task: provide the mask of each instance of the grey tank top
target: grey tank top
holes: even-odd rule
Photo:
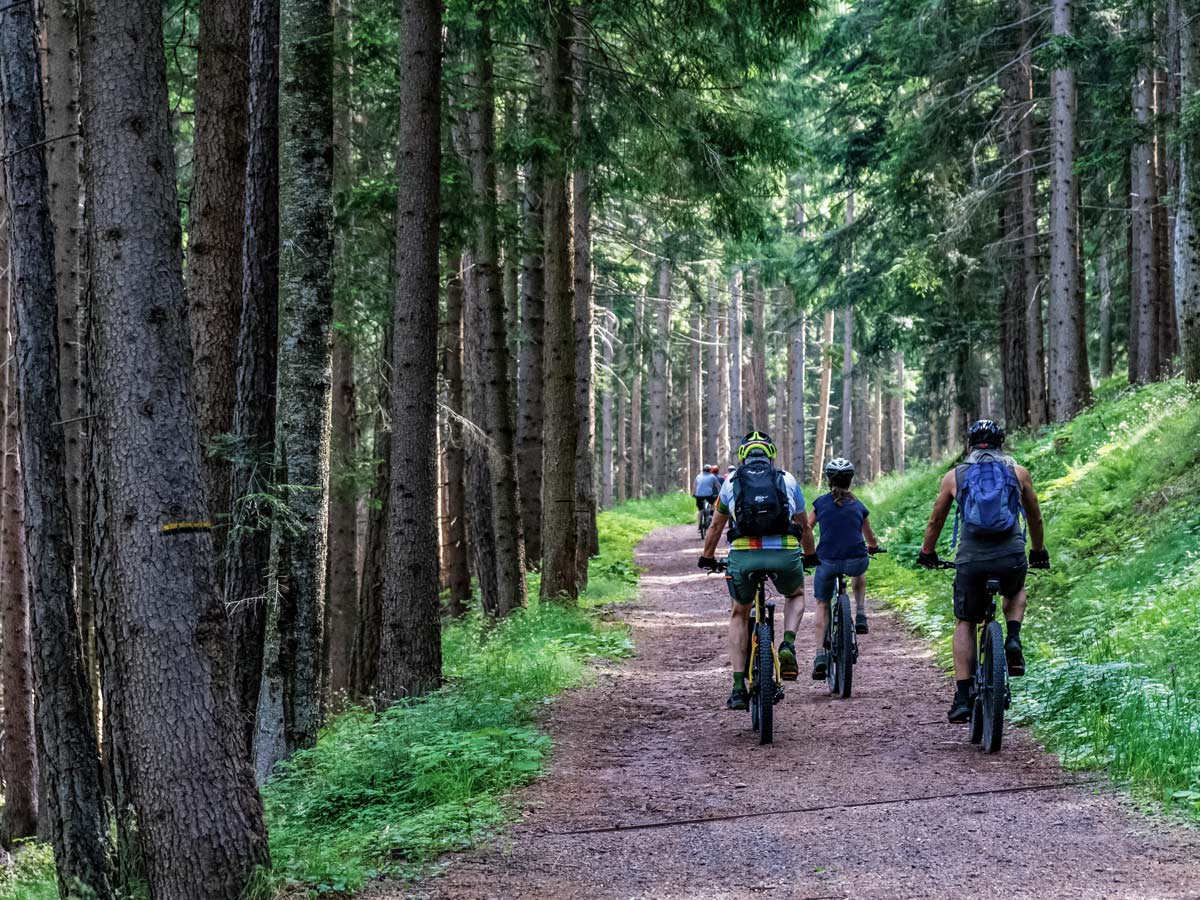
[[[987,537],[971,534],[959,524],[956,562],[963,563],[986,562],[1025,554],[1026,542],[1022,519],[1018,519],[1011,532],[999,536]],[[976,450],[969,455],[964,463],[955,468],[956,487],[956,520],[959,514],[957,499],[961,491],[962,478],[966,469],[977,461],[982,453],[995,456],[1011,468],[1016,464],[1010,457]]]

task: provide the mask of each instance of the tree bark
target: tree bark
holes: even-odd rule
[[[358,611],[358,499],[354,476],[358,444],[354,336],[354,300],[346,235],[353,227],[352,219],[334,230],[333,343],[332,357],[333,379],[331,418],[331,476],[327,533],[329,542],[327,578],[325,664],[326,701],[342,705],[349,689],[350,670]],[[347,84],[353,74],[348,72],[334,84],[333,185],[335,204],[345,204],[354,183],[353,127],[352,102]],[[352,36],[353,0],[334,0],[336,55],[348,56]]]
[[[351,663],[351,692],[356,699],[366,699],[370,694],[376,681],[382,625],[382,610],[387,568],[387,533],[390,486],[391,431],[386,427],[383,410],[390,408],[390,389],[387,379],[380,382],[374,433],[373,457],[379,461],[371,494],[374,502],[369,512],[361,573],[358,620]],[[384,330],[382,338],[383,353],[387,353],[392,344],[390,323]]]
[[[629,497],[628,488],[629,454],[627,439],[628,430],[627,419],[629,406],[628,393],[624,383],[624,374],[617,378],[615,369],[612,388],[606,395],[615,394],[615,443],[613,476],[614,486],[614,504],[624,503]],[[619,355],[623,362],[628,356],[628,344],[621,348]],[[619,323],[614,328],[614,341],[619,335]],[[618,354],[614,347],[614,356]]]
[[[716,362],[716,414],[719,420],[716,440],[717,452],[716,461],[724,470],[732,455],[730,447],[731,415],[730,386],[730,358],[728,354],[729,332],[729,317],[726,311],[726,304],[718,295],[714,326]]]
[[[730,307],[728,324],[729,334],[728,378],[729,384],[729,450],[732,455],[746,432],[744,425],[742,389],[742,304],[743,272],[739,269],[734,271],[729,281]]]
[[[224,597],[231,624],[231,655],[247,757],[251,756],[261,682],[267,601],[266,579],[270,555],[271,528],[268,508],[257,500],[272,489],[277,375],[278,279],[278,72],[279,0],[252,0],[250,29],[248,145],[246,161],[240,323],[237,344],[236,402],[232,421],[236,454],[231,471],[229,503],[232,525],[226,543]]]
[[[831,310],[825,313],[823,326],[822,343],[821,373],[817,399],[818,412],[813,452],[813,462],[809,481],[815,485],[820,485],[822,481],[829,422],[834,340],[835,334],[835,313]]]
[[[66,474],[71,515],[80,629],[84,643],[85,665],[92,691],[93,714],[99,728],[101,702],[96,647],[94,605],[89,577],[90,557],[84,531],[84,473],[86,450],[87,420],[84,398],[83,344],[79,336],[86,331],[82,307],[83,291],[82,151],[80,132],[77,12],[75,0],[43,0],[44,58],[43,78],[46,135],[63,139],[48,142],[45,151],[49,189],[50,214],[54,233],[56,290],[58,314],[60,417],[66,443]]]
[[[544,271],[546,299],[544,345],[545,419],[543,434],[543,503],[542,514],[543,560],[541,592],[542,599],[572,600],[578,595],[575,455],[581,434],[577,390],[575,303],[573,295],[573,228],[567,164],[560,153],[558,158],[547,163],[544,193]],[[547,121],[563,123],[570,119],[572,15],[568,3],[558,0],[548,7],[545,25],[546,47],[543,69],[543,96]]]
[[[1159,367],[1157,339],[1158,325],[1156,234],[1154,223],[1155,200],[1153,127],[1151,123],[1153,95],[1152,70],[1147,60],[1137,68],[1132,89],[1132,106],[1138,137],[1130,149],[1131,183],[1131,223],[1133,247],[1132,290],[1130,304],[1130,380],[1136,383],[1146,383],[1156,378]],[[1145,8],[1135,9],[1133,28],[1141,36],[1142,52],[1149,55],[1149,15]]]
[[[230,485],[229,455],[212,442],[232,431],[236,391],[237,339],[241,306],[244,191],[247,151],[249,4],[242,0],[200,0],[195,109],[194,185],[189,211],[186,269],[197,413],[203,453],[202,472],[215,529],[213,533],[218,583],[222,583]]]
[[[468,115],[468,162],[475,209],[472,262],[472,300],[478,304],[480,336],[478,378],[467,377],[467,387],[479,393],[479,402],[471,406],[472,418],[482,428],[490,447],[486,467],[490,485],[491,528],[497,550],[488,563],[495,573],[494,615],[503,616],[526,603],[525,564],[515,453],[514,421],[509,378],[509,348],[500,266],[496,198],[495,133],[495,102],[490,13],[484,13],[472,38],[474,64],[467,80],[473,103]],[[572,385],[571,402],[574,406],[574,359],[567,379]],[[570,336],[574,347],[574,319],[572,307]],[[478,521],[472,534],[478,535],[485,523]],[[571,464],[572,492],[574,451],[572,446]],[[569,292],[570,265],[566,270]],[[477,464],[474,477],[481,475]]]
[[[643,376],[645,317],[645,293],[644,289],[634,296],[634,330],[632,346],[632,375],[630,393],[630,433],[629,496],[633,499],[640,499],[643,495],[643,465],[644,455],[642,422],[643,418],[642,388]]]
[[[544,231],[542,194],[545,182],[544,167],[540,158],[534,158],[527,167],[523,195],[523,239],[521,309],[522,335],[518,365],[518,383],[517,448],[523,527],[527,557],[535,566],[541,558],[542,467],[544,414],[544,377],[543,368],[545,313],[545,293],[543,247]]]
[[[390,479],[386,558],[379,657],[374,695],[385,704],[429,693],[441,684],[442,667],[438,563],[432,549],[437,547],[437,330],[439,314],[439,280],[441,69],[442,6],[439,0],[402,0],[399,8],[401,27],[399,102],[405,113],[400,119],[397,155],[397,183],[400,187],[395,224],[395,290],[393,304],[391,373],[398,381],[391,393],[391,471],[404,477]],[[479,87],[490,92],[490,61],[476,63]]]
[[[448,405],[448,426],[443,455],[447,486],[447,577],[451,613],[455,616],[465,612],[470,602],[470,573],[467,554],[465,520],[465,463],[463,430],[461,418],[464,414],[463,357],[463,287],[460,259],[456,260],[447,287],[447,314],[446,337],[443,352],[443,375],[447,383]]]
[[[1048,422],[1048,405],[1046,379],[1044,326],[1037,199],[1036,160],[1034,148],[1034,94],[1031,56],[1034,27],[1032,0],[1018,0],[1017,7],[1021,48],[1018,68],[1022,107],[1017,129],[1020,158],[1021,232],[1022,236],[1021,247],[1024,283],[1023,300],[1025,324],[1026,374],[1028,398],[1028,424],[1036,428]]]
[[[770,418],[768,400],[768,388],[766,372],[766,324],[765,320],[766,294],[761,273],[753,279],[753,289],[751,355],[750,366],[752,371],[753,389],[751,400],[754,429],[769,430]]]
[[[1154,196],[1153,219],[1155,235],[1155,247],[1156,353],[1158,360],[1156,379],[1161,380],[1170,377],[1172,364],[1177,348],[1177,327],[1174,304],[1173,269],[1173,253],[1170,243],[1173,232],[1173,213],[1169,205],[1173,196],[1177,196],[1177,184],[1172,183],[1167,151],[1167,127],[1165,123],[1172,116],[1165,72],[1157,67],[1153,69],[1154,173]],[[1162,30],[1161,39],[1168,47],[1176,40],[1177,27],[1168,28],[1160,16],[1158,24]]]
[[[702,394],[703,370],[703,342],[701,326],[701,313],[699,300],[694,297],[690,323],[689,364],[687,372],[687,393],[686,402],[690,411],[689,448],[689,456],[691,464],[685,476],[688,482],[684,490],[691,490],[691,481],[701,467],[711,464],[704,454],[704,417],[705,411]]]
[[[587,588],[589,558],[599,552],[596,518],[595,428],[595,322],[592,246],[592,197],[591,174],[586,164],[576,161],[572,179],[573,245],[573,286],[576,328],[576,401],[579,418],[575,473],[576,491],[576,562],[580,590]],[[577,150],[585,142],[588,129],[588,43],[591,33],[585,4],[572,8],[574,20],[574,48],[571,55],[572,111],[572,131]]]
[[[1078,391],[1080,366],[1086,362],[1079,358],[1079,319],[1083,311],[1078,305],[1076,244],[1077,236],[1077,208],[1076,177],[1074,172],[1076,96],[1075,75],[1073,68],[1055,68],[1051,76],[1053,100],[1052,117],[1051,239],[1050,308],[1051,339],[1049,400],[1051,420],[1058,422],[1069,420],[1082,408],[1084,401]],[[1072,0],[1053,0],[1053,34],[1063,38],[1072,38]]]
[[[848,307],[843,310],[842,321],[842,407],[841,411],[842,451],[841,456],[853,462],[859,468],[862,461],[858,459],[859,449],[856,445],[855,396],[855,376],[853,356],[853,340],[854,318],[853,309]]]
[[[105,815],[97,774],[95,733],[74,601],[72,536],[63,433],[53,425],[60,413],[57,315],[53,236],[48,199],[48,179],[43,146],[45,130],[33,5],[10,7],[0,30],[0,120],[3,124],[3,191],[9,210],[11,308],[17,336],[15,345],[25,544],[32,624],[33,671],[41,796],[55,854],[59,891],[66,897],[77,881],[104,900],[112,896]]]
[[[707,281],[707,306],[705,312],[704,333],[697,337],[705,342],[705,368],[701,390],[701,401],[704,416],[703,457],[712,464],[719,464],[721,453],[720,435],[721,423],[725,417],[721,399],[721,383],[720,376],[721,358],[720,335],[720,306],[716,280],[710,275]]]
[[[1180,333],[1184,376],[1190,384],[1200,383],[1200,230],[1196,224],[1200,212],[1200,147],[1195,136],[1190,134],[1179,141],[1179,161],[1180,183],[1175,232],[1176,305],[1180,312]],[[1196,91],[1200,84],[1200,4],[1193,0],[1180,0],[1180,19],[1184,23],[1180,34],[1181,84],[1180,92],[1186,104],[1194,104]]]
[[[268,853],[262,809],[245,756],[228,657],[227,623],[213,571],[211,529],[202,476],[200,436],[193,406],[187,307],[184,296],[179,226],[162,39],[162,4],[148,0],[117,5],[89,2],[81,18],[83,112],[92,214],[89,235],[93,263],[92,362],[99,495],[97,559],[105,589],[98,605],[109,721],[132,775],[129,783],[151,895],[157,898],[238,898]],[[42,466],[25,476],[51,482],[56,479]],[[63,553],[59,567],[68,571],[69,555]]]
[[[38,771],[35,732],[34,690],[31,651],[29,585],[26,575],[23,490],[21,476],[16,375],[12,356],[8,219],[2,177],[0,177],[0,352],[5,360],[0,365],[0,401],[3,405],[0,432],[3,460],[0,491],[0,694],[3,700],[3,739],[0,743],[0,772],[4,786],[4,802],[0,819],[0,848],[11,850],[14,840],[34,836],[38,823]]]
[[[791,454],[790,459],[790,469],[798,479],[802,479],[807,471],[807,459],[805,441],[806,420],[805,415],[806,371],[807,362],[806,351],[807,313],[802,309],[795,324],[788,334],[788,387],[787,391]]]
[[[905,357],[903,351],[897,351],[894,356],[896,389],[891,398],[890,424],[892,429],[892,439],[893,467],[896,472],[903,473],[906,467],[905,380]]]
[[[671,486],[670,474],[669,429],[670,410],[668,399],[672,274],[670,262],[663,260],[658,263],[655,280],[655,328],[652,337],[649,393],[651,434],[649,452],[652,490],[657,494],[665,493]]]
[[[1022,250],[1026,224],[1023,215],[1022,182],[1018,182],[1002,191],[1000,214],[1000,254],[1004,280],[1000,320],[1001,331],[1000,354],[1004,388],[1005,421],[1013,429],[1027,426],[1031,418],[1027,334],[1025,266],[1029,263]],[[1023,81],[1020,66],[1009,66],[999,79],[1004,92],[1004,129],[1002,151],[1010,166],[1019,171],[1026,165],[1020,138],[1021,122],[1031,113],[1026,95],[1028,80]],[[1024,48],[1017,45],[1016,54],[1019,60]]]
[[[276,478],[283,495],[272,535],[264,664],[255,743],[257,776],[263,782],[278,761],[315,743],[321,715],[328,508],[332,361],[332,69],[332,18],[329,0],[283,0],[281,10],[279,123],[281,127],[279,171],[280,239],[279,350],[275,452]]]
[[[871,380],[869,405],[871,410],[871,478],[879,478],[883,471],[883,436],[884,430],[883,421],[882,380],[878,372]]]

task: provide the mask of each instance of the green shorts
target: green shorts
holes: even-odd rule
[[[784,596],[790,596],[803,588],[804,580],[802,549],[733,550],[729,552],[726,576],[729,591],[734,600],[742,605],[754,603],[755,584],[749,575],[753,572],[771,572],[771,579],[777,591]]]

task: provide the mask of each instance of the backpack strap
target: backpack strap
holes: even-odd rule
[[[951,550],[956,549],[960,526],[960,522],[963,516],[962,489],[962,473],[966,466],[965,465],[956,466],[955,471],[956,490],[955,499],[955,512],[951,546]]]

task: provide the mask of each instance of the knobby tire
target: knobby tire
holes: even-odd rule
[[[773,742],[773,711],[775,695],[775,680],[772,631],[768,624],[760,623],[756,630],[758,649],[756,656],[756,674],[759,717],[759,742],[764,745]]]
[[[850,611],[850,601],[848,595],[843,593],[838,596],[838,630],[839,648],[837,661],[838,669],[838,692],[842,698],[850,698],[852,693],[855,638],[853,621]]]
[[[982,722],[982,739],[984,753],[995,753],[1001,749],[1006,701],[1007,669],[1002,630],[999,622],[993,621],[988,623],[985,629],[983,671],[985,682],[980,691],[980,707]]]

